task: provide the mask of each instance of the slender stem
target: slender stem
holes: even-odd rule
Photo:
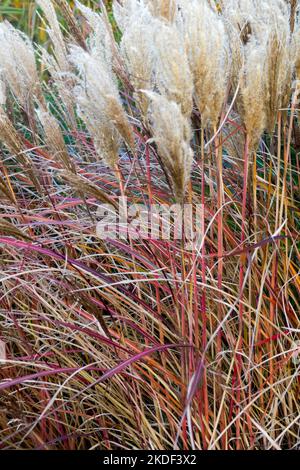
[[[222,209],[224,197],[223,178],[223,171],[222,152],[219,145],[218,139],[216,139],[216,147],[217,175],[217,180],[218,190],[217,192],[218,216],[217,220],[218,224],[218,283],[217,283],[219,291],[218,316],[218,320],[221,321],[222,317],[222,306],[221,304],[222,296],[221,292],[223,279],[223,209]],[[220,330],[218,335],[217,342],[217,346],[218,354],[221,350],[221,338],[222,334]]]
[[[222,298],[223,274],[223,210],[224,194],[223,171],[223,167],[222,148],[220,144],[219,136],[216,136],[215,140],[216,168],[217,166],[217,199],[218,215],[217,219],[218,227],[218,233],[217,237],[218,241],[218,271],[217,276],[218,298],[217,313],[218,311],[218,323],[221,323],[223,315]],[[222,348],[222,330],[220,329],[216,339],[217,345],[217,355],[220,355]],[[222,432],[225,427],[225,417],[223,409],[220,415],[220,426]],[[222,448],[226,448],[226,434],[224,434],[222,438]],[[221,396],[222,392],[221,387],[218,386],[218,402],[220,398],[222,404]],[[216,127],[214,130],[215,136],[216,134]]]
[[[244,287],[244,275],[245,273],[244,260],[242,256],[240,263],[239,286],[241,300],[239,304],[239,332],[237,348],[238,355],[237,356],[237,404],[241,403],[240,402],[241,396],[241,380],[242,362],[241,355],[239,351],[242,347],[243,316],[244,312],[242,291]],[[242,205],[241,239],[241,245],[242,247],[246,239],[246,227],[247,205],[248,178],[249,168],[249,138],[247,134],[246,136],[245,146],[244,153],[244,169],[243,182]],[[238,418],[236,425],[236,435],[237,439],[236,448],[238,451],[240,448],[240,418]],[[239,406],[237,409],[237,413],[239,413]]]
[[[202,126],[201,131],[201,192],[202,214],[202,233],[204,237],[205,231],[205,165],[204,142],[204,131]],[[200,409],[205,411],[203,412],[205,420],[203,440],[203,448],[206,449],[207,447],[206,428],[209,422],[209,417],[208,410],[209,412],[208,397],[207,378],[206,367],[204,367],[203,378],[202,394],[203,398],[203,407]],[[206,351],[207,337],[207,327],[206,296],[206,292],[203,288],[201,302],[202,324],[202,351]],[[206,267],[205,256],[206,252],[205,247],[205,240],[202,244],[201,257],[201,271],[202,281],[205,286],[206,280]]]

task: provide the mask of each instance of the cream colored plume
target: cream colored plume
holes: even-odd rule
[[[201,114],[204,125],[216,126],[219,120],[226,96],[230,61],[229,56],[229,48],[228,39],[222,19],[215,11],[210,8],[207,0],[191,0],[188,2],[184,1],[182,4],[181,14],[178,21],[178,26],[181,31],[182,42],[184,42],[193,76],[195,101],[198,108]]]
[[[266,126],[266,117],[265,97],[267,70],[267,53],[266,46],[257,43],[254,37],[252,37],[245,47],[245,63],[244,72],[242,76],[241,83],[242,116],[249,140],[249,146],[251,150],[255,149]]]
[[[11,90],[16,98],[24,109],[27,109],[35,95],[41,102],[43,100],[40,83],[37,72],[34,51],[32,44],[27,36],[14,28],[11,24],[5,21],[0,24],[0,72],[6,84]]]
[[[64,119],[72,129],[76,126],[75,107],[73,92],[74,84],[74,75],[71,67],[67,70],[62,70],[54,56],[48,52],[45,48],[39,48],[40,55],[41,59],[40,59],[43,65],[51,76],[52,85],[49,90],[51,89],[53,98],[57,106],[64,115]],[[54,89],[56,93],[52,93]]]
[[[176,1],[140,0],[124,0],[119,2],[114,1],[114,12],[119,26],[123,33],[121,44],[121,52],[126,64],[130,80],[137,93],[136,97],[142,113],[146,117],[148,102],[148,97],[138,92],[139,89],[155,89],[180,105],[184,115],[191,116],[193,104],[193,82],[187,56],[182,39],[175,24],[170,24],[160,11],[165,12],[171,8],[175,11]]]
[[[105,17],[103,17],[103,13],[99,14],[93,11],[91,8],[87,7],[77,0],[76,0],[75,4],[78,9],[84,17],[88,23],[91,30],[91,34],[89,35],[88,44],[89,50],[95,55],[99,54],[101,60],[105,60],[106,63],[112,65],[113,61],[113,52],[115,52],[115,47],[112,33],[105,20]]]
[[[160,157],[165,168],[171,178],[176,198],[179,202],[183,201],[186,188],[190,178],[193,159],[193,153],[190,144],[192,134],[189,120],[182,114],[180,106],[175,102],[169,100],[165,97],[156,93],[144,91],[151,99],[150,113],[150,117],[153,139],[157,146]]]
[[[132,20],[125,30],[121,41],[120,50],[128,71],[130,81],[135,91],[135,97],[142,115],[143,121],[146,118],[149,104],[149,97],[144,93],[140,92],[141,89],[152,89],[154,85],[154,69],[152,47],[155,34],[155,22],[147,9],[142,9],[133,13],[131,19]]]
[[[266,16],[269,19],[267,25],[262,27],[260,35],[264,36],[264,30],[268,30],[267,49],[267,86],[266,95],[267,128],[268,132],[273,133],[277,119],[277,113],[283,108],[287,108],[290,98],[290,93],[292,81],[293,67],[293,57],[291,57],[292,42],[291,35],[289,10],[287,4],[280,0],[274,0],[270,2],[265,2]]]
[[[103,61],[101,62],[98,56],[96,58],[91,54],[76,46],[71,48],[70,61],[77,67],[80,77],[79,83],[75,90],[75,96],[77,101],[79,112],[86,124],[94,140],[98,152],[106,161],[111,167],[115,164],[118,158],[118,150],[121,138],[125,141],[130,148],[134,149],[134,139],[132,130],[122,106],[116,81],[109,66]]]
[[[113,14],[117,24],[120,30],[124,32],[127,27],[131,24],[131,18],[135,13],[145,11],[147,8],[143,0],[113,0]]]
[[[71,92],[74,85],[72,74],[72,69],[68,60],[68,54],[65,42],[54,7],[52,0],[36,0],[43,12],[48,23],[47,32],[52,43],[53,47],[53,54],[50,54],[46,49],[40,48],[41,54],[41,60],[43,64],[47,69],[51,76],[56,86],[57,91],[66,111],[65,116],[65,120],[68,121],[71,127],[75,127],[74,100]]]
[[[247,43],[252,39],[257,42],[260,49],[265,48],[264,56],[266,61],[265,74],[266,74],[265,81],[264,102],[266,117],[266,128],[271,134],[274,130],[278,111],[287,106],[289,101],[292,78],[294,59],[291,54],[292,46],[292,38],[290,26],[290,11],[287,3],[283,0],[270,0],[266,1],[250,0],[227,0],[224,4],[224,14],[229,25],[238,32],[245,55],[247,52]],[[233,50],[236,43],[232,43]]]
[[[177,7],[177,0],[145,0],[149,8],[153,15],[160,17],[172,22],[175,18]]]
[[[175,101],[181,108],[183,114],[188,117],[191,115],[193,106],[193,79],[188,60],[188,56],[181,36],[175,24],[169,24],[163,21],[157,19],[155,29],[155,39],[153,45],[153,52],[155,76],[155,83],[157,88],[161,94],[166,96],[171,101]]]
[[[67,57],[67,50],[57,17],[53,4],[51,0],[36,0],[37,5],[41,8],[46,18],[49,25],[47,32],[50,38],[54,48],[54,55],[59,67],[62,72],[66,72],[70,69]]]

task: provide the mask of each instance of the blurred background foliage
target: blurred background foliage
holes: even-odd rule
[[[0,0],[0,21],[6,19],[27,34],[30,38],[39,43],[45,43],[47,40],[47,35],[45,29],[45,25],[39,15],[39,9],[37,8],[35,0]],[[99,9],[99,1],[95,0],[80,0],[82,4],[86,5],[95,10]],[[104,0],[104,4],[109,7],[110,18],[113,24],[111,8],[112,0]],[[74,0],[69,0],[70,7],[74,8]],[[115,24],[112,25],[115,27]]]

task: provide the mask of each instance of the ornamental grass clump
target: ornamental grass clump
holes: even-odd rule
[[[299,333],[300,329],[299,274],[299,130],[298,101],[300,69],[299,1],[271,0],[115,0],[106,8],[103,2],[35,0],[35,9],[26,9],[18,27],[14,18],[7,15],[0,25],[0,449],[200,450],[299,449]]]

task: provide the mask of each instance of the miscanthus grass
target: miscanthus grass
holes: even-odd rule
[[[0,326],[0,449],[229,449],[299,449],[300,310],[299,295],[299,165],[300,137],[298,120],[300,65],[299,1],[228,0],[217,2],[205,0],[116,0],[108,10],[104,3],[36,0],[34,7],[41,28],[33,40],[6,19],[0,23]],[[144,236],[142,223],[135,224],[128,236],[101,238],[98,231],[99,211],[107,203],[114,215],[120,202],[130,206],[125,222],[135,222],[142,207],[178,208],[186,215],[201,208],[201,233],[194,219],[184,218],[183,238]],[[174,235],[178,221],[174,212],[168,220],[167,232]],[[186,245],[187,234],[196,231],[196,240]]]

